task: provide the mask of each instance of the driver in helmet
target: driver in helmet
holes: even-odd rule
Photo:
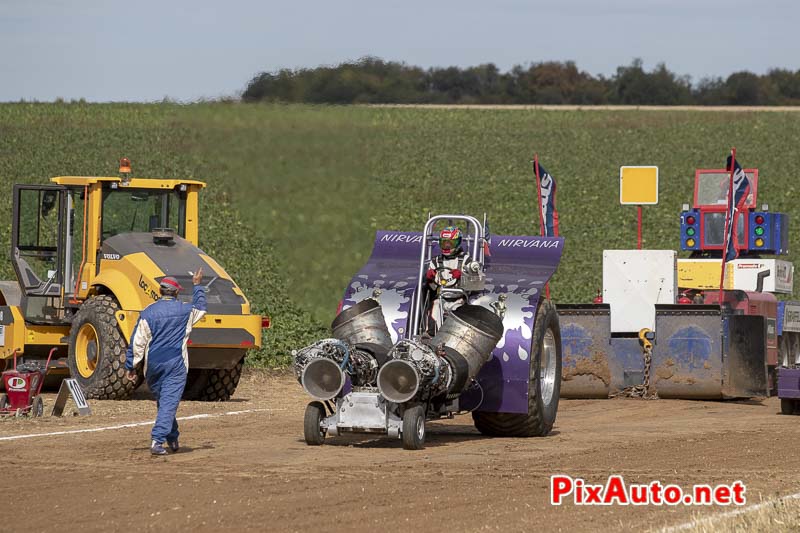
[[[440,254],[431,260],[426,275],[426,280],[428,287],[433,293],[432,298],[431,313],[437,328],[441,326],[441,321],[446,313],[450,312],[467,302],[466,293],[462,291],[450,291],[442,289],[457,289],[463,273],[473,262],[461,247],[462,239],[462,233],[458,227],[449,226],[441,230],[439,237]],[[429,320],[427,331],[431,331],[431,325]]]

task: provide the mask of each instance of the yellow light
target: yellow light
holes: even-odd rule
[[[755,245],[758,247],[760,247],[764,246],[764,240],[760,238],[757,238],[755,241]]]
[[[695,246],[695,240],[691,238],[686,240],[686,246],[691,248]]]
[[[132,172],[131,167],[131,163],[129,159],[130,158],[124,157],[120,159],[119,173],[122,173],[127,174]]]

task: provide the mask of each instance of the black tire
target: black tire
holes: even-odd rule
[[[107,295],[92,296],[81,305],[73,320],[70,332],[68,356],[68,366],[72,377],[79,383],[88,399],[127,399],[142,381],[141,374],[134,380],[129,380],[124,366],[126,354],[127,344],[117,324],[115,313],[120,309],[115,297]],[[81,350],[84,328],[90,324],[97,338],[93,348],[90,340],[85,353],[76,353]]]
[[[212,402],[229,400],[237,388],[241,375],[244,357],[232,369],[190,369],[187,376],[187,382],[182,399],[192,401],[205,401]]]
[[[33,417],[42,417],[44,413],[44,407],[42,397],[37,395],[32,400],[32,404],[30,414]]]
[[[7,394],[3,393],[4,394],[0,394],[0,410],[3,410],[8,407],[8,398]]]
[[[780,400],[781,406],[781,413],[785,415],[791,415],[795,413],[796,407],[796,400],[783,398]]]
[[[402,421],[402,438],[403,448],[407,450],[419,450],[423,449],[425,440],[425,411],[423,405],[415,405],[404,410]]]
[[[318,446],[323,444],[325,437],[325,432],[321,427],[321,422],[325,417],[325,407],[321,402],[315,401],[309,403],[306,408],[304,418],[304,437],[307,444],[313,446]]]
[[[558,316],[554,303],[544,299],[538,309],[532,338],[528,406],[528,414],[482,412],[476,411],[472,413],[475,426],[482,434],[497,437],[536,437],[545,436],[551,431],[556,418],[559,400],[562,369],[561,336]],[[542,369],[542,359],[549,354],[549,369]],[[545,351],[545,341],[548,347]]]

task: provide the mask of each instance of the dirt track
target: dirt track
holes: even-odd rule
[[[562,402],[554,434],[544,439],[487,439],[475,432],[469,416],[429,424],[427,449],[419,452],[404,451],[398,441],[374,438],[334,438],[318,449],[302,442],[302,418],[306,397],[289,375],[247,374],[233,402],[222,404],[183,403],[179,415],[265,409],[241,414],[182,422],[184,452],[161,459],[147,454],[149,426],[97,432],[0,441],[7,502],[0,511],[0,531],[84,530],[213,530],[338,531],[617,530],[657,528],[684,522],[694,515],[721,512],[722,508],[549,506],[549,475],[562,472],[600,484],[611,473],[623,474],[627,482],[700,483],[729,483],[740,478],[747,486],[748,503],[799,491],[800,457],[794,451],[800,432],[800,417],[780,416],[777,400],[742,403],[616,400]],[[136,400],[128,402],[93,402],[93,417],[31,420],[0,420],[0,437],[109,426],[150,420],[155,410],[151,401]],[[46,398],[46,411],[54,398]]]

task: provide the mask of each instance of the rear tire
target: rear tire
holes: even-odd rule
[[[531,347],[531,358],[528,403],[528,414],[511,413],[473,412],[474,425],[482,434],[497,437],[537,437],[547,435],[553,427],[557,413],[560,391],[562,368],[561,337],[557,311],[554,304],[548,300],[544,300],[538,308]]]
[[[307,444],[313,446],[318,446],[323,444],[325,437],[325,433],[321,427],[321,423],[325,416],[325,408],[321,402],[315,401],[308,404],[305,411],[304,422],[304,437]]]
[[[43,400],[39,395],[33,397],[30,413],[32,417],[42,417],[44,412]]]
[[[183,400],[196,401],[205,401],[212,402],[229,400],[237,388],[241,375],[244,357],[232,368],[228,369],[189,369],[186,385],[183,396]]]
[[[791,415],[795,413],[796,405],[796,400],[791,399],[787,399],[783,398],[785,399],[781,399],[781,413],[785,415]]]
[[[71,376],[79,383],[88,399],[127,399],[141,382],[141,375],[134,380],[128,379],[125,367],[125,362],[127,345],[118,327],[115,314],[120,308],[115,298],[108,295],[99,295],[90,298],[84,302],[74,317],[69,337],[68,364]]]
[[[402,438],[403,448],[407,450],[419,450],[423,449],[425,440],[425,411],[423,405],[416,405],[406,409],[403,414],[402,423]]]

